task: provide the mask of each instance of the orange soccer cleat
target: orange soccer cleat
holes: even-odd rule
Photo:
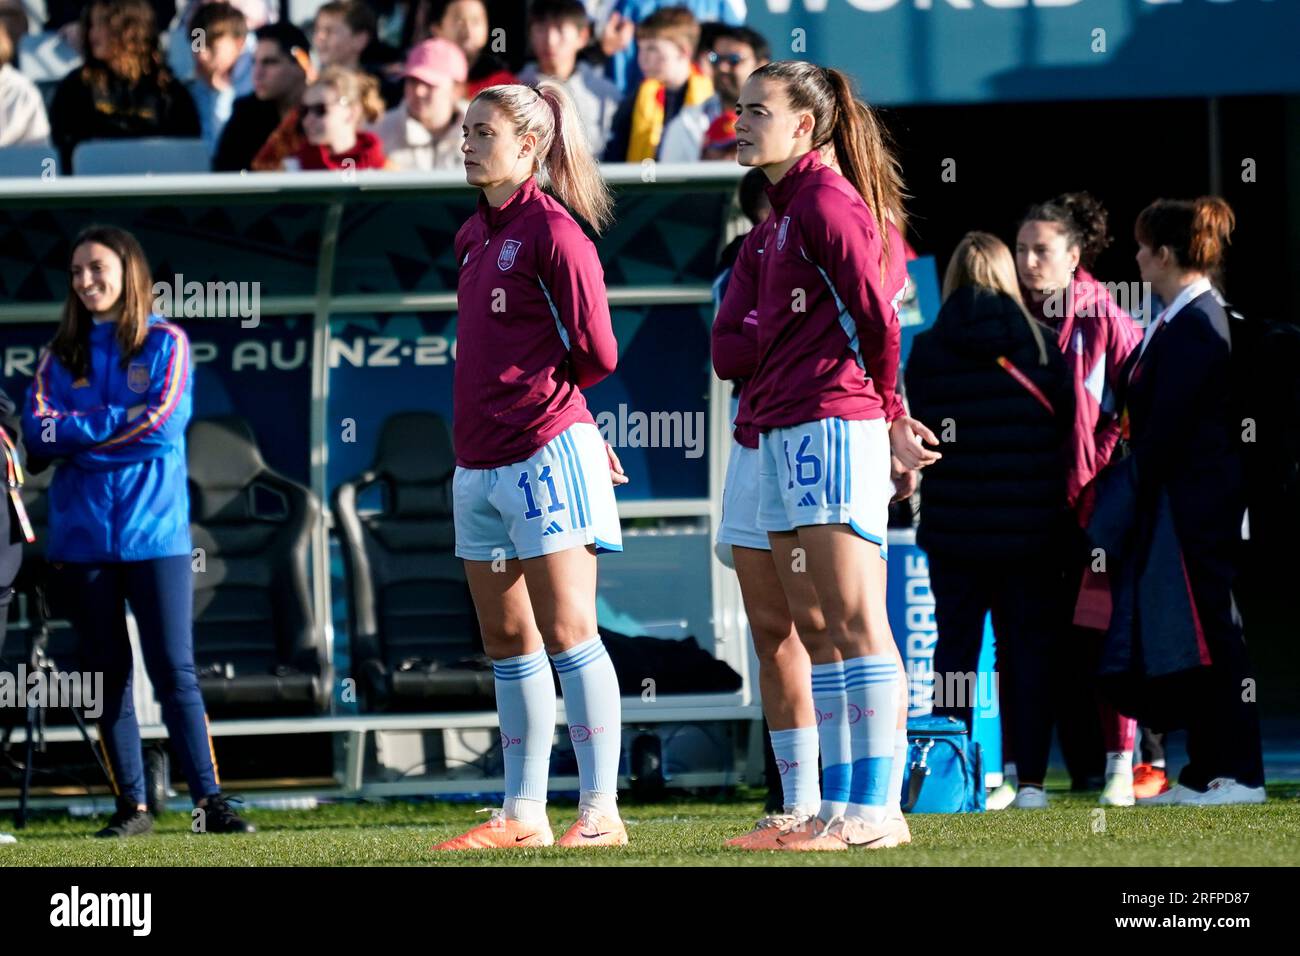
[[[621,820],[616,817],[610,817],[594,809],[580,810],[579,819],[568,829],[558,842],[560,847],[603,847],[624,846],[628,844],[628,836],[625,826]]]
[[[815,817],[783,812],[770,814],[760,819],[750,831],[726,841],[724,845],[733,848],[748,850],[774,850],[781,849],[776,842],[778,838],[802,826],[809,826]]]
[[[465,833],[431,847],[432,851],[498,849],[520,849],[545,847],[553,845],[555,841],[548,823],[535,824],[527,823],[506,817],[503,810],[492,810],[489,820],[472,828]]]
[[[855,847],[878,849],[899,846],[910,842],[910,831],[901,814],[886,817],[877,823],[855,816],[836,817],[825,826],[821,833],[797,842],[778,841],[782,848],[797,851],[840,851]]]
[[[1170,785],[1164,768],[1156,767],[1150,764],[1140,763],[1133,770],[1133,788],[1134,796],[1139,799],[1148,799],[1170,790]]]
[[[838,827],[843,818],[836,815],[829,823],[815,816],[805,823],[788,829],[774,839],[774,848],[780,850],[801,851],[824,850],[847,850],[847,844],[830,834],[831,828]]]

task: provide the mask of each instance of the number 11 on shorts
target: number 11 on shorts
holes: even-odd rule
[[[520,473],[517,485],[524,493],[527,509],[524,513],[525,519],[533,519],[541,516],[543,512],[537,505],[532,488],[530,477],[526,470]],[[538,474],[538,482],[546,484],[551,502],[546,512],[552,514],[565,509],[565,505],[560,499],[555,486],[550,465],[545,465]]]

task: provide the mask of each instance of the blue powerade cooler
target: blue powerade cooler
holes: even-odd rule
[[[888,611],[891,628],[907,670],[909,769],[904,781],[903,804],[914,812],[959,812],[983,809],[983,788],[1000,782],[1002,766],[1000,712],[994,663],[994,637],[988,617],[976,676],[966,684],[975,690],[973,748],[964,747],[967,738],[959,721],[931,716],[936,693],[942,695],[953,690],[953,683],[935,688],[934,653],[937,637],[934,597],[930,587],[927,555],[916,545],[914,529],[890,529],[888,547]],[[912,769],[922,767],[927,786],[920,788],[920,799],[912,807]],[[978,774],[984,778],[964,788],[958,784],[963,777]],[[971,792],[964,797],[957,792],[963,788]]]

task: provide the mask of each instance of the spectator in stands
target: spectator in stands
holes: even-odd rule
[[[162,63],[153,8],[147,0],[94,0],[84,8],[81,21],[86,44],[84,64],[61,81],[55,93],[51,115],[52,134],[65,172],[73,171],[72,156],[77,145],[87,140],[151,137],[199,137],[202,129],[191,95]]]
[[[46,16],[45,30],[58,32],[64,41],[76,49],[82,49],[86,34],[83,16],[85,12],[86,0],[45,0]],[[154,13],[154,21],[160,30],[165,29],[173,20],[177,10],[175,0],[149,0]]]
[[[1088,271],[1109,243],[1106,209],[1088,193],[1069,193],[1036,205],[1026,212],[1017,231],[1015,253],[1022,296],[1031,315],[1055,329],[1057,343],[1072,370],[1075,398],[1073,449],[1068,489],[1072,506],[1082,490],[1106,464],[1120,436],[1114,396],[1121,383],[1123,365],[1140,338],[1132,319]],[[1098,696],[1094,677],[1101,646],[1101,633],[1081,627],[1074,640],[1060,642],[1054,682],[1061,751],[1076,790],[1103,789],[1102,803],[1132,805],[1132,756],[1136,726]],[[1086,550],[1075,545],[1074,583],[1068,606],[1072,607],[1087,573]],[[1008,799],[1014,791],[1016,773],[1007,768],[1007,783],[989,798],[993,805]]]
[[[595,156],[602,156],[621,97],[619,91],[596,65],[578,60],[578,55],[589,44],[591,34],[586,12],[580,0],[535,0],[529,11],[528,32],[530,49],[536,59],[521,70],[518,81],[532,85],[542,78],[554,79],[564,84],[575,103],[582,118],[584,130]]]
[[[45,145],[49,143],[50,130],[43,99],[35,84],[16,70],[12,63],[17,45],[4,23],[0,22],[0,147],[19,145]]]
[[[21,70],[20,51],[22,40],[29,32],[30,18],[22,0],[0,0],[0,32],[7,32],[11,45],[11,53],[8,62],[18,70]]]
[[[253,93],[237,99],[219,141],[212,168],[217,171],[236,171],[255,168],[255,160],[270,138],[283,124],[295,128],[299,120],[298,108],[309,76],[314,70],[309,57],[310,45],[302,31],[287,21],[280,21],[260,28],[257,32],[257,48],[253,72]],[[297,149],[296,143],[293,150],[283,153],[271,168],[278,168],[284,157]]]
[[[483,0],[446,0],[432,21],[437,35],[449,40],[461,48],[469,65],[465,96],[470,99],[486,87],[517,82],[507,64],[489,48],[489,13]]]
[[[304,93],[302,105],[302,127],[305,141],[294,157],[296,164],[286,163],[286,169],[294,165],[303,170],[348,169],[384,169],[387,163],[382,142],[376,134],[362,129],[363,123],[373,123],[383,115],[384,107],[377,80],[369,74],[336,66],[326,68]]]
[[[636,90],[644,77],[638,59],[636,27],[656,11],[671,6],[686,7],[700,24],[718,22],[733,26],[744,25],[746,18],[746,5],[744,0],[613,0],[612,4],[601,4],[610,8],[609,12],[600,23],[597,30],[599,49],[606,59],[606,73],[619,89],[622,96]]]
[[[190,29],[196,48],[193,53],[195,76],[188,85],[199,113],[203,137],[211,153],[215,153],[221,132],[230,117],[236,98],[252,91],[251,71],[244,76],[245,87],[240,88],[235,83],[234,70],[244,53],[248,30],[244,15],[230,3],[219,0],[197,6],[190,21]]]
[[[313,26],[312,42],[318,67],[322,70],[332,66],[360,70],[362,54],[374,38],[377,27],[374,11],[361,0],[332,0],[317,10]]]
[[[177,77],[187,83],[195,77],[194,48],[198,40],[193,31],[191,21],[200,6],[215,2],[226,2],[226,0],[191,0],[178,17],[177,22],[168,35],[167,46],[167,63]],[[256,51],[256,31],[270,21],[268,0],[228,0],[243,15],[246,28],[245,45],[232,70],[232,82],[241,96],[251,91],[252,66]]]
[[[700,159],[706,161],[735,161],[737,156],[737,138],[735,128],[737,116],[733,110],[726,110],[712,121],[704,135],[701,151]]]
[[[380,139],[391,168],[401,170],[461,169],[464,165],[461,149],[465,108],[460,96],[467,76],[467,63],[459,47],[444,39],[437,38],[424,41],[413,48],[406,63],[404,102],[386,113],[371,129]]]
[[[733,110],[741,87],[752,71],[770,60],[770,47],[762,35],[747,27],[722,27],[715,30],[712,44],[705,57],[712,65],[712,77],[715,93],[702,103],[686,107],[665,127],[658,157],[661,162],[691,162],[703,158],[701,148],[706,130],[725,111]]]
[[[687,8],[678,6],[664,8],[652,14],[637,26],[638,60],[645,78],[636,90],[625,97],[616,116],[603,159],[615,162],[637,162],[657,157],[665,125],[673,120],[684,107],[700,104],[714,95],[711,82],[696,70],[692,61],[699,38],[699,23]]]
[[[1064,637],[1065,543],[1071,539],[1066,483],[1075,399],[1070,372],[1050,329],[1028,314],[1020,297],[1013,258],[1005,244],[989,233],[971,232],[958,244],[944,277],[943,305],[932,329],[915,337],[904,376],[912,414],[933,423],[944,440],[943,457],[924,472],[918,541],[928,557],[939,637],[933,665],[942,696],[936,703],[934,714],[958,717],[970,729],[975,702],[963,692],[962,676],[977,673],[987,613],[993,614],[1004,721],[1014,745],[1020,780],[1015,806],[1029,810],[1046,807],[1044,784],[1052,733],[1052,689],[1049,679],[1053,645]]]
[[[314,21],[313,42],[319,69],[335,66],[372,73],[381,84],[381,93],[388,105],[396,105],[402,98],[402,78],[403,58],[401,52],[378,39],[378,22],[374,9],[363,0],[332,0],[319,8]]]

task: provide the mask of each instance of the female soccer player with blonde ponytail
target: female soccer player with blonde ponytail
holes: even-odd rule
[[[486,822],[434,849],[537,848],[555,843],[545,810],[549,759],[557,715],[551,664],[559,674],[580,775],[580,817],[558,841],[564,847],[622,846],[628,839],[615,804],[621,727],[619,683],[596,628],[597,552],[622,550],[613,486],[626,480],[617,461],[602,439],[581,392],[612,373],[617,357],[601,266],[595,248],[568,210],[600,230],[610,222],[611,199],[583,136],[574,105],[560,85],[542,81],[538,86],[500,85],[481,90],[467,109],[463,150],[467,181],[482,190],[477,210],[457,234],[458,317],[453,419],[457,464],[454,482],[456,552],[464,561],[487,653],[493,659],[506,781],[505,805]],[[544,172],[554,199],[537,182]]]

